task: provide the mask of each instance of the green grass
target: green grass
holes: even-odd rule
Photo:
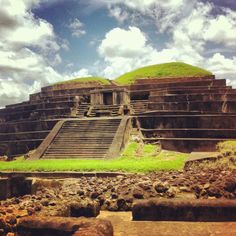
[[[170,63],[167,63],[154,65],[143,67],[133,71],[127,73],[115,79],[115,81],[119,84],[132,84],[136,79],[141,78],[154,77],[158,78],[169,77],[182,77],[180,76],[189,77],[211,75],[212,75],[212,73],[206,70],[187,64],[180,62],[174,62]]]
[[[0,171],[116,171],[127,172],[140,173],[162,170],[179,170],[183,168],[185,160],[187,159],[188,155],[183,153],[164,151],[159,152],[158,147],[154,145],[145,145],[141,146],[137,143],[131,142],[128,146],[123,153],[120,158],[107,160],[74,159],[56,160],[38,160],[32,161],[21,158],[11,162],[0,162]]]
[[[79,78],[76,78],[71,80],[63,81],[56,83],[57,84],[61,84],[76,83],[74,82],[81,83],[87,83],[96,82],[102,85],[109,85],[110,83],[110,81],[108,79],[100,77],[83,77]]]

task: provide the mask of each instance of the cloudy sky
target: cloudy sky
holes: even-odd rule
[[[213,72],[219,78],[227,78],[229,83],[236,86],[236,0],[119,0],[0,0],[0,106],[27,100],[29,93],[37,92],[41,87],[57,81],[83,76],[96,75],[112,79],[123,73],[141,66],[173,61],[181,61],[205,68]]]

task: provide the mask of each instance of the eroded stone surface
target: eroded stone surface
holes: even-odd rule
[[[73,218],[67,217],[69,218],[59,217],[37,217],[33,216],[31,217],[27,217],[23,218],[18,222],[17,227],[17,236],[47,236],[51,235],[58,236],[68,236],[75,235],[80,236],[91,235],[98,236],[96,235],[103,236],[113,236],[113,229],[111,223],[107,220],[100,220],[83,218]]]
[[[152,221],[193,221],[200,222],[213,221],[217,222],[219,221],[223,222],[228,221],[236,221],[236,200],[232,200],[218,199],[213,201],[208,199],[197,199],[193,200],[179,199],[172,200],[160,199],[149,199],[135,202],[133,206],[132,211],[133,220],[139,220],[143,221],[147,220]]]

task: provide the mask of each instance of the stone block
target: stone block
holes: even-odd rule
[[[23,176],[19,175],[17,175],[9,178],[10,191],[11,197],[17,197],[22,196],[27,194],[31,194],[32,190],[32,179],[28,179]]]
[[[8,178],[0,178],[0,200],[3,200],[9,197],[10,197],[10,191]]]
[[[112,225],[110,221],[104,220],[92,219],[88,219],[81,217],[82,218],[58,217],[39,217],[33,216],[29,217],[21,218],[17,226],[17,236],[43,236],[41,235],[47,236],[51,235],[58,236],[83,236],[87,235],[92,236],[113,236],[113,229]]]
[[[82,217],[80,216],[89,217],[95,217],[99,215],[100,211],[100,207],[98,203],[96,202],[88,202],[84,201],[86,202],[72,203],[70,207],[71,217]]]
[[[197,200],[181,200],[173,199],[169,200],[157,199],[150,199],[148,200],[137,201],[134,205],[132,210],[133,220],[144,221],[182,221],[213,222],[236,221],[236,200],[227,200],[223,199],[211,200],[205,199]]]

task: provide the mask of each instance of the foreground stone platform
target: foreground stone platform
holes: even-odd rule
[[[215,199],[213,200],[206,199],[196,200],[176,200],[151,199],[147,200],[138,201],[134,203],[132,211],[133,220],[164,221],[186,221],[207,222],[232,221],[236,221],[236,200]]]
[[[79,218],[49,217],[51,218],[45,217],[35,217],[30,217],[21,218],[17,226],[17,236],[44,236],[48,235],[61,236],[89,236],[87,235],[94,236],[113,236],[113,228],[111,224],[108,220],[100,220],[83,218],[83,217]]]

